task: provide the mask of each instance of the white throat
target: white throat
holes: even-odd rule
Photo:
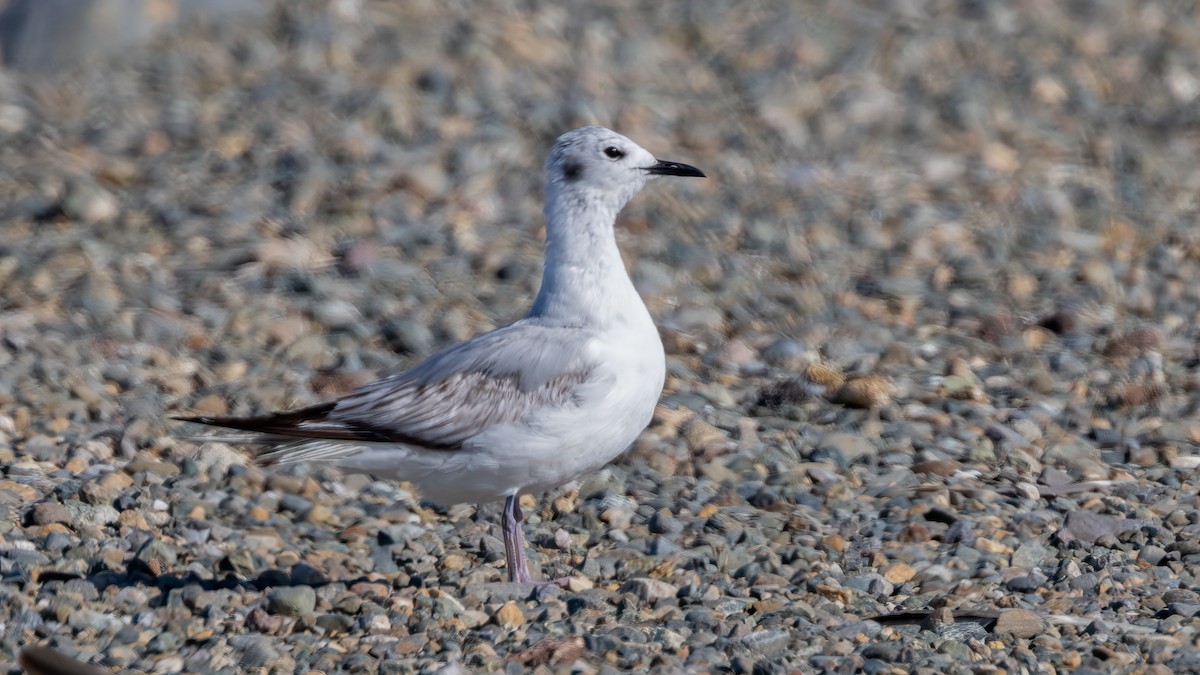
[[[648,312],[630,280],[616,243],[614,228],[616,215],[632,195],[602,196],[580,189],[566,189],[552,185],[548,190],[545,212],[546,224],[546,255],[542,284],[529,316],[563,325],[598,327],[649,320]]]

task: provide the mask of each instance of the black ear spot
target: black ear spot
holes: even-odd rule
[[[577,162],[567,162],[562,168],[564,179],[571,182],[577,181],[583,175],[583,165]]]

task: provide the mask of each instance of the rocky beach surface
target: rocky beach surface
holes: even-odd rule
[[[6,0],[0,103],[0,669],[15,673],[18,646],[38,643],[117,673],[731,672],[736,673],[1175,673],[1200,671],[1200,201],[1200,16],[1185,3],[1126,0],[1062,3],[913,0],[902,2],[278,2],[228,14],[168,0],[120,3],[133,26],[117,47],[77,44],[60,60],[14,38],[20,0]],[[703,168],[709,180],[652,183],[623,214],[619,242],[668,348],[667,386],[654,423],[618,462],[555,493],[526,499],[526,533],[544,576],[571,576],[566,589],[505,583],[498,505],[431,506],[407,485],[315,466],[263,470],[242,447],[205,441],[171,414],[250,414],[320,402],[408,366],[441,347],[522,317],[542,269],[541,162],[557,135],[588,122],[615,128],[656,154]]]

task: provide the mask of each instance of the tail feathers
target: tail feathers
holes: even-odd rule
[[[184,416],[172,418],[182,421],[249,432],[245,434],[188,437],[199,442],[217,441],[227,443],[268,446],[256,453],[256,461],[262,466],[307,461],[332,461],[359,453],[363,442],[378,441],[371,432],[328,421],[328,413],[334,409],[335,401],[293,411],[252,417],[205,416]]]

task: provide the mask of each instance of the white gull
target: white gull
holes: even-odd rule
[[[329,462],[347,470],[409,481],[431,502],[443,504],[505,500],[503,524],[509,580],[533,583],[525,553],[520,494],[550,490],[605,465],[628,447],[651,420],[665,379],[664,346],[652,319],[626,272],[614,235],[615,216],[652,176],[664,175],[704,177],[699,169],[683,164],[658,160],[631,140],[606,128],[591,126],[568,132],[557,140],[546,162],[546,258],[541,289],[528,315],[519,321],[435,353],[414,368],[367,385],[338,400],[293,411],[246,418],[199,416],[183,420],[253,432],[236,440],[269,446],[259,458],[267,464],[313,461]]]

